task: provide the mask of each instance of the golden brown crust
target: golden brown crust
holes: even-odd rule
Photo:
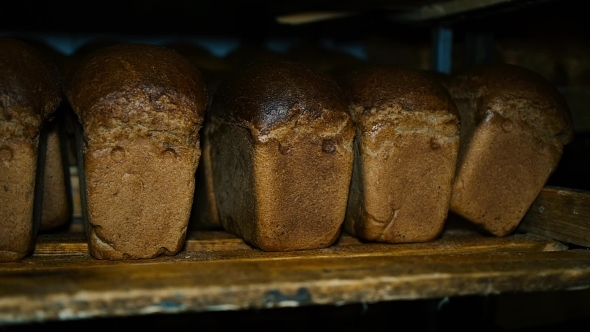
[[[544,132],[549,140],[553,140],[555,144],[564,145],[570,142],[573,136],[573,127],[571,115],[564,97],[543,77],[525,68],[507,64],[487,64],[472,67],[454,74],[449,85],[449,91],[455,100],[477,100],[477,111],[472,117],[476,122],[484,119],[488,110],[496,111],[506,118],[519,120],[537,128],[540,132]]]
[[[70,219],[70,207],[65,177],[69,175],[65,170],[61,147],[62,145],[60,141],[65,138],[60,136],[59,129],[60,124],[54,123],[48,132],[47,139],[47,144],[43,191],[44,189],[40,230],[44,230],[54,228],[64,224]]]
[[[31,46],[15,39],[5,38],[0,38],[0,121],[15,124],[11,126],[0,126],[0,139],[7,136],[22,135],[30,139],[36,135],[44,119],[57,108],[62,98],[60,78],[55,66],[45,60],[42,54]]]
[[[41,54],[32,47],[22,42],[7,38],[0,38],[0,203],[0,261],[20,260],[31,250],[34,237],[33,216],[33,207],[39,138],[37,134],[46,117],[57,108],[61,100],[61,93],[59,77],[56,68],[45,60]]]
[[[33,217],[33,209],[37,155],[37,140],[33,141],[25,138],[16,138],[0,142],[0,201],[4,202],[0,206],[0,262],[23,259],[31,249],[34,236]]]
[[[149,131],[167,130],[181,135],[191,130],[189,140],[195,143],[198,135],[192,128],[198,128],[202,123],[207,97],[200,73],[188,60],[168,48],[139,44],[120,44],[101,49],[91,54],[83,60],[67,86],[68,99],[81,121],[85,129],[92,131],[99,128],[118,128],[125,125],[129,126],[142,125]]]
[[[195,171],[199,160],[199,131],[206,103],[205,86],[197,69],[187,60],[170,49],[148,45],[124,44],[102,49],[88,56],[81,64],[68,86],[68,96],[84,127],[84,146],[83,154],[85,188],[82,188],[87,207],[87,229],[90,253],[98,259],[134,259],[155,257],[161,254],[174,255],[182,249],[194,194]]]
[[[247,126],[252,126],[263,132],[270,130],[276,125],[298,116],[305,116],[311,119],[316,119],[323,115],[326,110],[345,111],[340,90],[336,83],[330,78],[303,65],[289,62],[264,62],[251,65],[229,78],[219,87],[215,95],[211,110],[211,115],[228,121],[240,123]]]
[[[443,111],[459,116],[454,102],[444,87],[428,74],[411,69],[397,66],[365,66],[351,71],[343,76],[342,84],[351,104],[362,106],[365,113],[369,113],[384,109],[398,106],[404,111],[436,112]]]

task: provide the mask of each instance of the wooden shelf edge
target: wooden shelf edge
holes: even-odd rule
[[[590,247],[590,192],[557,187],[545,187],[540,193],[532,205],[519,226],[519,230],[525,232],[535,234],[559,241],[586,247]]]
[[[328,305],[396,300],[408,300],[480,294],[485,295],[507,292],[523,292],[589,288],[590,284],[590,253],[561,251],[545,253],[489,253],[465,255],[404,256],[398,257],[328,258],[321,260],[306,259],[283,261],[188,261],[172,263],[162,263],[61,268],[30,274],[15,271],[1,274],[0,322],[7,324],[51,320],[60,320],[158,313],[193,312],[316,305]]]

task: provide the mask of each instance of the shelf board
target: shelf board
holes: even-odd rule
[[[519,229],[524,232],[532,233],[568,243],[586,247],[590,247],[590,192],[581,190],[577,190],[555,187],[546,187],[541,192],[533,203],[520,225]]]
[[[252,248],[226,232],[197,232],[189,234],[185,250],[176,256],[134,261],[112,261],[96,260],[89,255],[83,234],[44,235],[39,238],[34,255],[20,262],[0,264],[0,323],[5,324],[41,321],[196,311],[232,310],[312,305],[332,305],[405,299],[420,299],[477,294],[496,294],[501,292],[538,291],[585,288],[590,286],[590,252],[569,250],[561,243],[532,235],[518,234],[502,238],[489,237],[473,231],[449,228],[437,241],[414,244],[395,244],[363,243],[349,236],[342,236],[338,244],[326,249],[279,253],[262,251]]]

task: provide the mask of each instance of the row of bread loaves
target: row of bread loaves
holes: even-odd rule
[[[259,249],[274,251],[321,248],[334,244],[343,225],[346,231],[363,239],[393,243],[435,240],[442,230],[449,209],[480,225],[495,235],[506,235],[513,231],[559,161],[563,146],[571,139],[571,119],[562,97],[541,77],[521,68],[504,65],[477,67],[454,76],[444,87],[426,73],[398,67],[358,67],[338,76],[338,81],[301,64],[281,61],[254,63],[232,73],[217,89],[210,104],[200,72],[186,59],[168,48],[135,44],[120,44],[101,49],[86,57],[73,72],[66,87],[67,97],[81,124],[77,135],[84,213],[90,251],[94,257],[106,259],[146,258],[177,253],[182,250],[195,190],[195,170],[202,157],[204,197],[196,196],[195,206],[207,210],[212,220]],[[0,150],[8,144],[0,140]]]
[[[252,245],[265,250],[287,250],[325,247],[336,240],[342,221],[347,232],[363,239],[394,243],[434,240],[442,231],[449,209],[498,236],[505,236],[513,232],[559,162],[563,147],[572,139],[572,119],[563,97],[542,77],[523,68],[502,64],[477,66],[456,74],[441,84],[438,76],[399,67],[364,66],[338,73],[339,90],[335,83],[319,73],[292,63],[255,63],[237,72],[218,87],[203,134],[206,179],[200,185],[208,187],[200,202],[211,218]],[[356,135],[349,134],[351,123]]]

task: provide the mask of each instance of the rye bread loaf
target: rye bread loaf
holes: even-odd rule
[[[458,153],[460,132],[459,117],[455,104],[445,89],[430,74],[395,66],[373,66],[352,71],[343,77],[343,90],[349,98],[349,111],[356,124],[355,159],[344,230],[358,237],[368,240],[393,243],[431,241],[441,233],[447,216]]]
[[[41,231],[65,226],[70,219],[72,212],[72,207],[69,165],[68,160],[68,144],[64,126],[64,114],[69,106],[67,103],[61,103],[59,108],[52,115],[52,119],[45,124],[47,131],[47,140],[43,188],[43,198],[40,229]],[[50,46],[46,44],[36,41],[34,42],[26,41],[32,46],[40,52],[48,61],[57,66],[58,72],[60,68],[59,64],[64,60],[65,56]]]
[[[69,174],[66,152],[67,147],[67,143],[62,141],[66,139],[65,135],[61,133],[63,122],[60,118],[48,123],[47,145],[46,152],[43,193],[43,198],[41,219],[40,230],[44,230],[56,228],[65,225],[70,218],[72,206],[70,197]]]
[[[496,64],[475,66],[453,76],[448,88],[458,107],[462,120],[461,144],[457,172],[450,206],[451,210],[498,236],[505,236],[514,231],[547,180],[558,164],[563,148],[572,138],[572,120],[565,100],[554,87],[538,74],[514,65]]]
[[[0,203],[0,261],[13,261],[21,259],[31,250],[37,226],[33,220],[39,139],[39,135],[43,122],[58,106],[61,101],[61,89],[59,75],[55,66],[46,61],[41,54],[28,44],[9,38],[0,38]]]
[[[239,236],[255,247],[269,251],[284,251],[328,247],[338,238],[345,213],[349,186],[352,173],[354,126],[347,112],[338,85],[327,76],[299,64],[285,62],[253,63],[219,86],[212,103],[210,127],[206,130],[210,140],[210,152],[215,198],[221,223],[225,229]]]
[[[205,230],[218,229],[222,228],[215,198],[211,158],[211,143],[209,137],[209,130],[211,129],[209,112],[207,112],[205,118],[201,135],[201,156],[196,174],[195,193],[195,198],[191,215],[191,229]]]
[[[200,154],[199,133],[207,100],[206,90],[199,71],[185,58],[168,48],[138,44],[118,44],[92,53],[82,61],[67,86],[67,96],[83,127],[83,156],[84,168],[81,176],[85,184],[81,189],[86,201],[86,227],[91,255],[100,259],[126,259],[151,258],[161,254],[174,255],[182,249],[193,200],[195,172]]]

